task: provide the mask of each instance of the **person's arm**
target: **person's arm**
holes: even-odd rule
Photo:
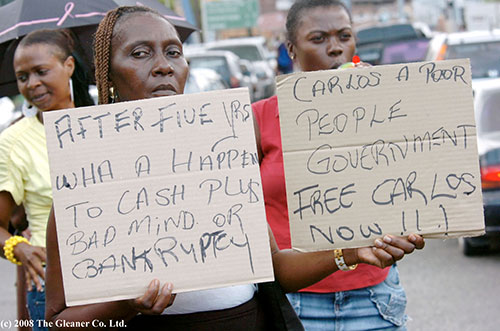
[[[275,276],[283,288],[287,292],[294,292],[318,282],[332,273],[338,271],[334,258],[334,250],[303,253],[289,249],[283,250],[279,250],[270,227],[268,226],[273,264]],[[393,264],[397,261],[403,258],[405,254],[410,254],[416,249],[422,249],[425,244],[422,236],[412,234],[407,237],[400,237],[385,235],[383,241],[379,239],[375,240],[375,246],[349,249],[343,249],[344,260],[347,265],[352,265],[362,263],[368,264],[384,268]]]
[[[3,248],[5,241],[11,237],[11,235],[8,231],[8,226],[11,215],[15,207],[14,201],[11,194],[3,190],[0,194],[0,242],[2,247],[1,252],[1,256],[5,258]]]
[[[14,246],[14,255],[17,261],[20,261],[25,268],[27,282],[30,286],[32,280],[33,281],[38,290],[42,291],[42,284],[38,277],[45,278],[43,267],[46,257],[44,248],[35,246],[22,242]],[[3,257],[4,257],[3,250],[6,241],[12,236],[8,231],[8,225],[13,213],[17,206],[11,194],[6,191],[0,191],[0,243]]]
[[[123,320],[128,321],[140,312],[144,314],[161,314],[163,310],[172,304],[175,297],[172,293],[173,284],[167,283],[160,288],[160,281],[154,280],[150,283],[146,292],[142,297],[135,299],[68,307],[66,306],[64,292],[57,237],[55,219],[53,209],[50,214],[47,229],[47,268],[46,291],[46,320],[53,322],[53,326],[64,325],[56,320],[65,321],[91,322],[94,320],[99,320],[105,322],[112,320],[117,321]],[[53,330],[59,330],[64,329],[63,327],[54,327]]]
[[[19,232],[23,232],[27,229],[29,224],[27,220],[25,210],[23,205],[22,204],[20,205],[15,208],[11,217],[10,220],[11,225]]]

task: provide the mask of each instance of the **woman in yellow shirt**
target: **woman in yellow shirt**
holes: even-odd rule
[[[37,110],[36,116],[23,118],[0,134],[0,242],[4,256],[10,261],[24,266],[28,283],[34,283],[33,288],[28,289],[28,308],[36,330],[36,320],[44,318],[44,265],[46,260],[45,243],[45,230],[52,203],[52,194],[44,128],[41,112],[94,104],[88,92],[88,80],[82,67],[73,54],[75,44],[68,30],[38,30],[27,35],[20,43],[16,50],[14,58],[14,70],[16,75],[18,88],[29,106]],[[25,208],[31,234],[31,243],[23,237],[13,236],[7,231],[9,221],[16,207],[22,204]]]

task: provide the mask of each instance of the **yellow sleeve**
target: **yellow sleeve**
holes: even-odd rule
[[[15,137],[7,132],[4,132],[0,137],[0,191],[7,191],[11,194],[16,204],[19,205],[23,202],[24,196],[24,186],[21,166],[23,163],[22,157],[15,149],[16,141]]]

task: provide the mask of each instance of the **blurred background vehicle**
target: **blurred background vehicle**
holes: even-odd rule
[[[469,58],[471,63],[472,83],[474,95],[474,106],[483,198],[485,225],[486,234],[478,237],[464,238],[459,239],[459,246],[465,255],[475,255],[487,252],[492,249],[500,248],[500,77],[500,62],[499,58],[500,50],[500,29],[461,32],[441,33],[434,36],[430,42],[425,60],[432,61],[465,58]]]
[[[201,68],[191,68],[185,87],[184,92],[186,94],[202,92],[208,91],[221,90],[229,88],[226,82],[218,73],[211,69]]]
[[[266,40],[262,37],[250,37],[246,38],[237,38],[215,41],[206,44],[206,48],[210,50],[225,50],[233,52],[242,59],[250,61],[258,81],[257,83],[254,100],[258,100],[272,96],[275,92],[275,82],[274,82],[276,66],[276,57],[267,49],[265,44]]]
[[[370,63],[374,65],[413,62],[424,60],[426,54],[431,34],[430,29],[424,24],[389,24],[391,25],[376,26],[360,29],[357,33],[357,53],[360,57],[362,61]]]
[[[244,87],[248,87],[251,100],[252,101],[256,100],[257,79],[255,74],[252,74],[252,65],[249,61],[241,59],[231,51],[219,50],[206,50],[200,44],[193,47],[186,47],[184,50],[184,55],[191,69],[203,68],[207,69],[211,69],[221,76],[229,88]]]
[[[390,64],[403,63],[423,61],[425,57],[428,47],[429,39],[423,38],[418,38],[420,39],[402,40],[384,44],[384,46],[381,53],[380,64]]]
[[[0,132],[2,132],[5,128],[9,126],[11,122],[19,116],[20,116],[20,112],[16,112],[15,110],[15,106],[14,104],[9,97],[1,97],[0,100]]]
[[[474,105],[477,137],[481,176],[485,224],[486,235],[477,237],[463,238],[459,238],[460,248],[465,255],[474,255],[484,253],[491,249],[499,248],[500,244],[500,112],[500,78],[494,79],[475,79],[472,84],[474,93]]]
[[[426,56],[426,60],[431,61],[464,58],[470,58],[473,79],[499,77],[500,73],[500,61],[499,57],[500,51],[500,29],[495,29],[491,30],[483,30],[464,32],[444,33],[434,36],[430,42]]]

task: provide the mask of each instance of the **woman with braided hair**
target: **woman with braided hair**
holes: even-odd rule
[[[0,137],[0,245],[3,249],[4,256],[10,261],[24,267],[28,289],[27,300],[29,313],[34,323],[34,329],[39,329],[36,321],[44,319],[45,304],[44,281],[45,277],[44,266],[46,260],[45,245],[46,226],[52,202],[49,168],[43,122],[41,112],[74,107],[92,105],[93,102],[88,92],[88,80],[82,65],[75,58],[75,43],[68,30],[37,30],[24,37],[16,49],[14,57],[14,69],[19,90],[24,97],[27,105],[33,110],[34,116],[23,118],[5,130]],[[20,236],[11,236],[8,230],[8,223],[19,205],[24,205],[29,225],[30,241]]]
[[[69,322],[90,323],[94,320],[104,321],[125,321],[129,329],[208,330],[274,330],[273,321],[267,320],[261,305],[254,295],[257,288],[252,284],[173,294],[174,284],[156,279],[150,282],[145,294],[135,299],[69,307],[65,303],[54,215],[51,213],[47,230],[47,252],[48,257],[47,274],[47,305],[46,318],[56,326]],[[174,27],[162,15],[143,7],[120,7],[109,12],[101,22],[95,37],[95,54],[96,76],[100,103],[107,103],[182,94],[188,73],[188,66],[182,52],[182,44]],[[302,253],[291,250],[279,250],[272,234],[269,230],[270,244],[275,277],[286,291],[294,291],[314,283],[337,270],[332,251]],[[422,241],[412,243],[402,240],[395,240],[392,244],[379,248],[368,247],[350,250],[361,261],[382,267],[386,266],[422,245]]]

